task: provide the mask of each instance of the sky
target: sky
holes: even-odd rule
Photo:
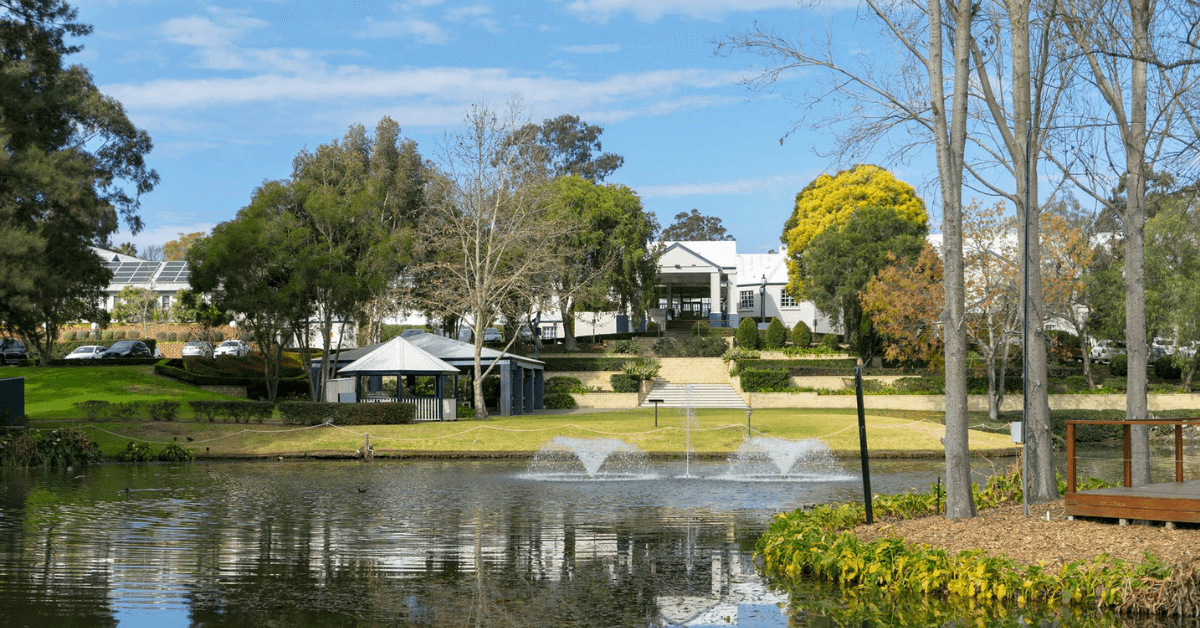
[[[534,123],[568,113],[603,128],[602,149],[625,156],[624,166],[607,179],[631,187],[663,226],[691,208],[720,218],[742,253],[763,253],[775,248],[797,192],[820,173],[836,171],[836,164],[818,154],[830,149],[834,137],[820,130],[798,132],[781,141],[802,113],[788,94],[813,78],[798,71],[784,75],[772,93],[754,93],[741,82],[765,61],[750,54],[716,55],[717,42],[756,23],[787,33],[842,23],[838,47],[861,51],[870,44],[873,31],[855,31],[852,11],[832,2],[815,11],[794,0],[530,0],[526,2],[426,0],[389,2],[372,0],[220,2],[197,0],[74,0],[81,21],[95,26],[93,34],[77,41],[85,50],[69,60],[87,66],[102,91],[122,102],[134,124],[147,131],[155,143],[148,160],[161,176],[160,184],[142,199],[141,215],[147,228],[136,236],[123,229],[113,243],[132,241],[141,249],[232,219],[261,182],[288,177],[295,154],[343,136],[351,124],[362,123],[369,131],[383,115],[393,117],[426,158],[436,158],[439,143],[458,130],[471,104],[501,108],[516,94]],[[916,185],[932,176],[934,163],[894,171]]]

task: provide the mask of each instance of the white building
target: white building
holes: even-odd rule
[[[131,287],[148,289],[156,294],[156,308],[166,311],[171,307],[175,294],[180,290],[189,288],[190,269],[186,261],[174,261],[166,262],[150,261],[104,249],[92,247],[95,252],[113,272],[113,277],[104,292],[100,305],[105,310],[111,312],[117,304],[117,294],[126,287]]]

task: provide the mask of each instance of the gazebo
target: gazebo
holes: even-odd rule
[[[328,381],[327,400],[336,395],[336,401],[365,403],[398,402],[412,403],[417,406],[416,420],[435,420],[456,419],[456,394],[459,369],[402,338],[396,337],[337,371],[341,378]],[[414,385],[417,377],[433,377],[433,394],[418,395]]]

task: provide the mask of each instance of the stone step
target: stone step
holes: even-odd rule
[[[642,407],[650,408],[655,406],[649,399],[661,399],[659,407],[676,408],[683,407],[704,408],[736,408],[743,409],[747,407],[745,403],[730,384],[691,384],[691,391],[689,400],[688,384],[672,384],[657,380],[654,386],[643,402]]]

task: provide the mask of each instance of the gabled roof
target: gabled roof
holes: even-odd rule
[[[339,370],[339,374],[361,373],[366,374],[393,374],[397,373],[412,374],[456,374],[460,371],[455,367],[417,347],[404,338],[397,337],[381,345],[372,351]]]
[[[683,249],[691,253],[712,266],[724,268],[734,268],[737,263],[736,241],[664,241],[664,255],[673,249]]]
[[[474,345],[447,337],[428,333],[423,333],[407,337],[406,340],[425,351],[451,363],[474,362]],[[486,365],[495,360],[512,359],[521,362],[539,364],[544,364],[544,362],[483,347],[481,354],[481,358]]]
[[[739,286],[759,285],[763,276],[766,276],[768,285],[786,284],[788,280],[788,275],[786,263],[786,255],[775,253],[765,254],[746,254],[738,255],[737,276]]]

